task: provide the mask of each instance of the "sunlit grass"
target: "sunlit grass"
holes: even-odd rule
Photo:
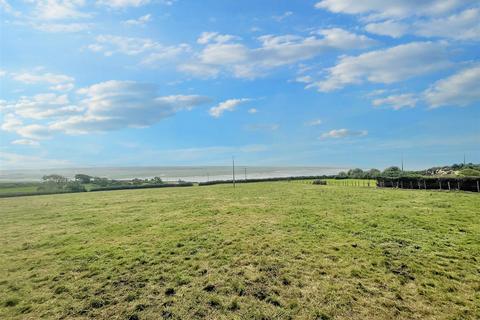
[[[75,318],[118,319],[196,319],[289,319],[474,319],[480,317],[480,195],[471,193],[418,191],[334,186],[320,186],[299,182],[275,182],[271,183],[238,184],[235,190],[229,185],[187,188],[131,190],[0,199],[0,265],[1,319]]]

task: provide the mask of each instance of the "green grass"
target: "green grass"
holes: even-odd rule
[[[35,185],[27,184],[23,185],[19,183],[18,185],[7,184],[6,186],[2,186],[1,182],[0,184],[0,194],[19,193],[23,193],[36,192],[38,187],[39,186]]]
[[[270,183],[239,184],[234,191],[230,185],[183,188],[131,190],[0,199],[0,319],[162,319],[479,319],[480,313],[480,196],[474,193],[438,192],[315,185],[303,183],[274,182]]]

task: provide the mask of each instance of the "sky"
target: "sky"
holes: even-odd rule
[[[407,170],[462,162],[465,154],[467,162],[480,162],[480,1],[468,0],[363,0],[246,0],[242,1],[224,0],[0,0],[0,170],[72,167],[204,165],[228,165],[233,155],[241,165],[262,166],[320,166],[378,168],[396,165],[404,158]]]

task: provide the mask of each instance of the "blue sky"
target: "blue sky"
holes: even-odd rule
[[[242,165],[293,165],[383,167],[398,164],[403,153],[408,169],[462,162],[464,153],[470,162],[480,162],[480,1],[451,0],[397,1],[364,0],[258,1],[117,0],[110,1],[58,0],[0,0],[1,19],[0,108],[0,167],[6,169],[100,166],[227,165],[233,154]]]

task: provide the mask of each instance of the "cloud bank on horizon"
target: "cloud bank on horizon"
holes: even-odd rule
[[[215,150],[239,150],[246,164],[388,166],[402,153],[411,156],[412,166],[425,166],[459,161],[465,152],[471,161],[480,161],[480,127],[480,2],[472,0],[378,1],[335,0],[280,2],[270,0],[259,3],[226,3],[222,1],[152,0],[87,1],[83,0],[0,0],[2,36],[1,43],[0,86],[0,169],[50,166],[224,164],[224,151],[215,155]],[[168,150],[195,150],[191,157],[175,157]]]

